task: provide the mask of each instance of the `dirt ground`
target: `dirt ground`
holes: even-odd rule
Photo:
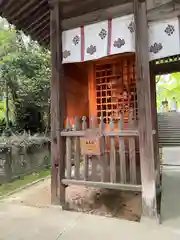
[[[70,210],[75,211],[79,211],[84,212],[89,214],[93,214],[110,217],[114,217],[134,221],[139,221],[141,214],[141,197],[139,193],[125,192],[113,190],[99,189],[92,188],[81,186],[71,186],[67,188],[66,194],[66,198],[69,204]],[[46,207],[50,207],[51,202],[50,197],[50,178],[40,183],[24,190],[11,196],[4,201],[20,204],[28,206],[33,206],[41,208]]]

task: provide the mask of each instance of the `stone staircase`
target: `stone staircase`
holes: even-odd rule
[[[169,112],[167,113],[158,113],[158,127],[159,143],[160,147],[176,146],[180,146],[180,113]]]

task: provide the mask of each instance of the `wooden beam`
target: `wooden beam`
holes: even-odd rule
[[[150,11],[154,9],[160,9],[162,5],[168,4],[169,3],[173,1],[171,0],[157,0],[159,1],[155,0],[148,0],[146,1],[147,5],[147,10],[151,10]]]
[[[123,130],[119,131],[103,131],[103,136],[108,137],[136,137],[139,135],[138,132],[138,130]],[[86,133],[85,131],[63,131],[59,134],[61,134],[61,136],[66,137],[84,137]],[[93,116],[95,115],[91,115],[89,116]]]
[[[7,5],[5,5],[4,9],[7,11],[9,16],[11,17],[13,13],[15,13],[17,10],[18,8],[18,12],[20,8],[21,9],[25,4],[26,6],[27,2],[24,3],[24,1],[20,1],[16,2],[16,3],[15,5],[14,0],[12,0],[12,2],[9,0],[8,2],[7,0]],[[29,5],[29,2],[28,3]]]
[[[64,138],[60,136],[60,132],[64,129],[64,121],[66,117],[65,88],[65,83],[64,72],[62,62],[62,34],[61,25],[60,4],[56,3],[52,5],[50,22],[51,38],[51,46],[52,68],[51,93],[51,150],[52,166],[51,189],[51,195],[52,203],[57,204],[58,198],[60,201],[60,205],[65,206],[65,186],[63,185],[61,180],[65,177],[65,142]],[[59,189],[59,195],[58,192],[58,187]],[[59,179],[57,178],[59,174]]]
[[[110,18],[117,17],[133,13],[133,4],[129,2],[124,4],[115,6],[116,7],[111,7],[104,9],[97,10],[95,11],[80,15],[76,17],[70,18],[69,16],[67,19],[63,19],[63,23],[62,24],[63,30],[65,30],[75,28],[84,25],[86,25],[100,21],[102,21],[106,20]]]
[[[180,72],[180,61],[174,61],[176,62],[160,63],[153,66],[153,73],[156,75],[160,75],[169,74],[175,72]]]
[[[159,153],[158,138],[158,124],[157,111],[157,107],[156,90],[156,75],[154,72],[154,70],[155,62],[151,62],[150,65],[150,79],[151,95],[151,99],[152,117],[152,121],[153,129],[155,130],[155,134],[153,136],[154,149],[155,161],[156,179],[156,185],[158,186],[160,183],[160,162]]]
[[[133,0],[120,0],[122,1],[116,0],[107,1],[101,0],[85,0],[78,4],[78,8],[76,5],[76,2],[70,4],[66,6],[63,6],[63,18],[71,18],[75,17],[91,12],[99,10],[103,10],[108,8],[111,7],[119,5],[117,4],[121,4],[121,5],[125,3],[131,2]]]
[[[141,192],[141,185],[122,184],[118,183],[114,183],[100,182],[87,181],[79,180],[67,179],[63,179],[62,182],[66,185],[77,185],[89,187],[101,188],[110,189],[120,190],[124,191],[128,191]]]
[[[39,26],[40,27],[35,30],[33,28],[31,31],[32,35],[34,33],[37,35],[41,35],[46,29],[49,33],[49,27],[50,29],[49,22],[49,21],[45,23],[41,23],[43,24]]]
[[[63,19],[72,18],[77,17],[84,14],[89,13],[100,10],[101,11],[105,10],[106,9],[119,6],[123,6],[124,4],[131,3],[133,6],[132,1],[133,0],[113,0],[109,1],[99,0],[98,1],[94,0],[86,0],[84,1],[78,1],[80,2],[76,3],[76,1],[71,1],[70,3],[66,4],[62,4],[63,10]],[[171,0],[158,0],[160,1],[152,0],[147,0],[147,10],[159,9],[164,5],[168,4],[169,3],[173,1]],[[77,3],[78,4],[78,9],[76,6]]]
[[[5,9],[6,11],[11,5],[14,1],[15,0],[8,0],[10,1],[5,0],[1,3],[6,5],[3,6],[3,10],[3,11],[1,11],[2,13]]]
[[[58,1],[62,4],[64,5],[75,4],[73,3],[78,4],[80,3],[85,0],[56,0]]]
[[[30,10],[28,9],[32,9],[32,5],[34,4],[36,0],[32,0],[28,2],[27,3],[22,5],[22,7],[20,7],[18,11],[13,11],[13,10],[10,12],[8,13],[11,14],[11,18],[14,19],[15,19],[20,15],[21,15],[21,19],[23,15],[27,14],[27,9]],[[38,6],[38,4],[36,4],[35,7],[36,9]]]
[[[45,12],[34,21],[29,25],[28,24],[27,30],[28,30],[32,28],[34,29],[33,25],[34,26],[36,27],[37,24],[38,26],[42,23],[40,22],[45,20],[43,19],[47,19],[48,16],[49,21],[50,23],[50,11],[46,11],[48,12]]]
[[[148,20],[149,22],[156,21],[160,21],[165,19],[169,19],[177,17],[180,15],[180,3],[172,0],[173,1],[170,1],[165,4],[161,5],[156,8],[149,11],[148,12]]]
[[[154,154],[154,150],[152,130],[153,129],[152,120],[151,104],[150,81],[149,61],[148,46],[148,36],[147,11],[146,2],[139,0],[134,0],[134,11],[136,30],[136,38],[135,36],[136,44],[136,59],[137,81],[137,87],[138,109],[139,140],[140,154],[141,175],[142,189],[142,215],[143,219],[157,219],[156,194],[156,179],[155,175]]]
[[[47,27],[49,30],[50,25],[49,27],[50,19],[50,12],[48,12],[47,16],[44,18],[38,21],[34,27],[33,28],[32,26],[30,31],[33,33],[34,32],[38,32],[39,30],[40,27],[40,32],[42,27],[43,29]]]
[[[5,5],[7,1],[5,0],[0,0],[0,8],[1,8]]]
[[[47,31],[46,30],[44,35],[43,33],[43,36],[40,38],[39,43],[43,43],[45,41],[49,38],[50,38],[50,33]]]
[[[95,67],[93,62],[89,62],[88,65],[89,66],[88,71],[88,91],[89,107],[89,118],[95,117],[97,116],[96,101],[96,90],[95,79],[94,75],[95,77],[94,67]]]
[[[64,31],[65,30],[75,28],[84,25],[86,25],[94,23],[112,18],[119,17],[133,13],[133,3],[130,1],[128,1],[123,4],[120,4],[115,6],[111,6],[107,8],[101,9],[87,13],[74,17],[70,17],[70,16],[66,19],[65,17],[63,20],[62,26]],[[171,0],[164,0],[157,4],[149,4],[148,11],[148,21],[155,21],[177,16],[179,15],[180,11],[180,4],[176,3],[176,4]],[[173,11],[171,10],[174,9]]]
[[[31,12],[31,8],[30,11],[28,11],[25,18],[24,17],[22,18],[20,17],[17,22],[21,25],[24,26],[28,26],[30,25],[35,21],[41,17],[41,15],[43,15],[45,13],[49,12],[50,15],[50,9],[49,5],[44,3],[43,5],[42,5],[38,8],[34,10],[33,8]]]
[[[51,45],[51,63],[52,67],[51,72],[52,70],[51,83],[51,203],[53,204],[57,204],[58,202],[58,169],[59,165],[58,156],[57,135],[56,131],[57,127],[57,85],[56,64],[56,51],[57,45],[56,47],[57,42],[56,37],[57,39],[55,28],[56,30],[56,22],[54,14],[54,9],[53,9],[50,14],[51,16],[50,21],[50,25],[51,39],[50,37]]]

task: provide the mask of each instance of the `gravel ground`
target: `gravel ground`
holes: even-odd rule
[[[84,212],[90,214],[94,214],[103,216],[120,218],[129,220],[134,221],[139,221],[141,213],[141,197],[139,193],[124,192],[120,191],[101,189],[89,188],[81,186],[69,186],[66,192],[67,196],[66,197],[69,204],[71,210]],[[41,182],[36,185],[21,191],[7,198],[5,201],[23,205],[37,207],[42,208],[51,206],[50,197],[50,179],[48,179],[42,182]]]

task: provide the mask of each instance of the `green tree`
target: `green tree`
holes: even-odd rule
[[[177,73],[173,73],[168,75],[165,75],[157,76],[156,93],[157,91],[157,104],[159,110],[160,108],[162,100],[163,102],[166,98],[169,101],[171,101],[174,96],[178,102],[179,104],[180,102],[180,74],[178,71]]]
[[[9,116],[11,116],[10,120],[15,122],[23,128],[26,124],[26,120],[28,119],[27,112],[32,116],[32,111],[27,110],[30,109],[41,115],[48,111],[49,88],[50,78],[50,55],[49,51],[41,47],[35,42],[24,36],[21,32],[17,31],[9,25],[3,20],[0,24],[0,71],[1,75],[0,77],[1,95],[5,95],[6,115],[6,125],[9,126]]]

